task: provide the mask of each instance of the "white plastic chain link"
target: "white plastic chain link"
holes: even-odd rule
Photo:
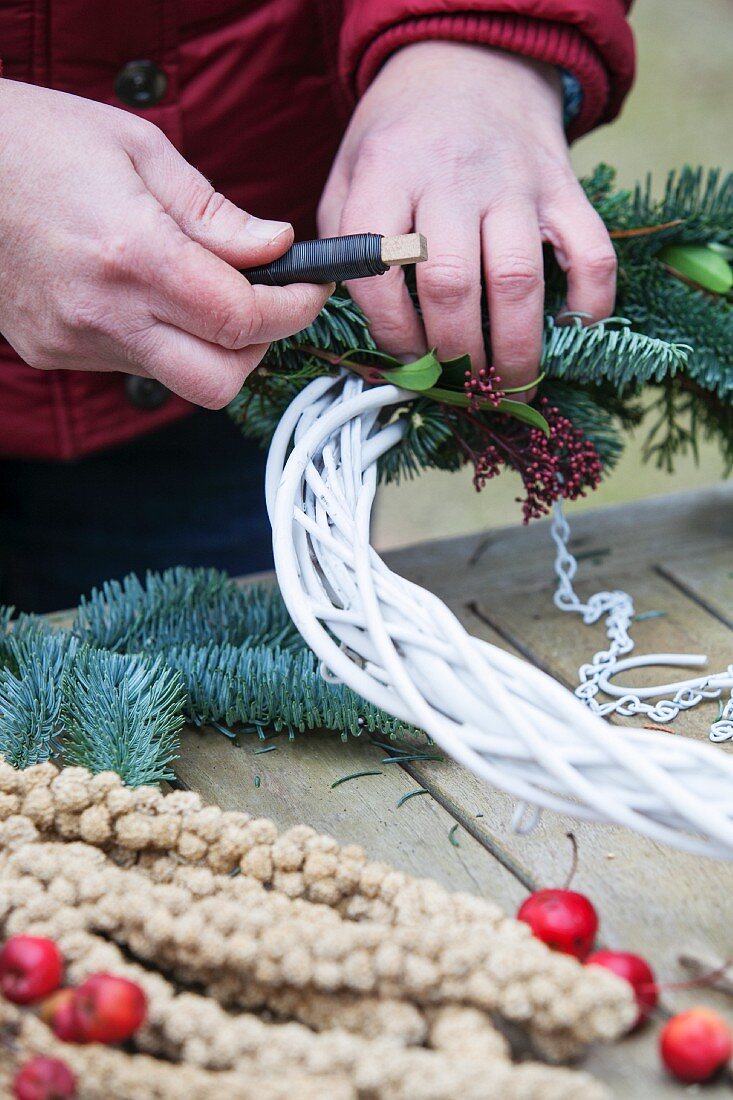
[[[628,593],[618,590],[597,592],[583,604],[572,587],[579,563],[569,551],[570,528],[562,506],[559,501],[554,508],[551,533],[556,546],[555,569],[557,584],[554,601],[559,610],[581,614],[585,624],[594,624],[604,616],[609,648],[596,653],[591,662],[581,665],[578,672],[580,682],[574,693],[595,713],[604,717],[614,713],[628,717],[640,714],[655,722],[669,723],[681,712],[691,709],[703,701],[720,698],[724,689],[733,689],[733,663],[724,672],[708,674],[690,679],[643,688],[624,688],[611,682],[612,677],[631,668],[658,666],[700,668],[707,663],[707,656],[675,653],[656,653],[624,659],[624,655],[633,652],[634,644],[629,632],[635,613],[633,601]],[[719,742],[733,739],[733,691],[710,730],[710,741]],[[612,697],[606,702],[598,701],[601,694]],[[658,698],[656,704],[642,701]]]
[[[562,685],[522,659],[469,634],[437,596],[392,572],[370,546],[370,517],[377,486],[377,460],[401,438],[406,422],[394,413],[413,396],[393,385],[365,386],[361,378],[346,374],[315,379],[293,400],[275,432],[268,457],[266,492],[278,581],[291,618],[332,679],[340,680],[373,704],[426,732],[444,751],[491,786],[507,791],[525,807],[543,807],[582,819],[623,825],[690,852],[733,859],[733,755],[717,747],[654,730],[610,726]],[[628,612],[617,612],[620,647],[628,633]],[[575,570],[566,565],[568,585]]]

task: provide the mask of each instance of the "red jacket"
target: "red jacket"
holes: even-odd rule
[[[583,90],[583,106],[570,131],[572,137],[616,116],[633,76],[633,41],[625,14],[631,0],[246,0],[127,0],[119,4],[87,0],[8,0],[0,3],[0,50],[4,76],[69,92],[122,107],[133,98],[124,76],[137,75],[150,104],[132,109],[157,124],[188,159],[230,199],[259,216],[291,219],[299,236],[314,235],[316,204],[355,100],[390,54],[403,45],[425,39],[449,39],[497,46],[564,67],[577,77]],[[191,407],[173,394],[155,411],[137,408],[126,395],[124,375],[32,370],[0,339],[0,454],[51,459],[70,459],[118,443],[183,415]],[[130,70],[124,65],[142,59],[153,64]]]

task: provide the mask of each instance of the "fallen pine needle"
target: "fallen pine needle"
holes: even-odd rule
[[[331,784],[331,790],[341,784],[354,779],[366,776],[382,775],[384,772],[377,770],[367,770],[345,775],[338,779]]]
[[[262,754],[274,751],[279,747],[275,745],[265,747],[254,750],[254,754]]]
[[[419,788],[408,792],[401,797],[397,802],[396,807],[399,808],[409,799],[415,796],[430,793],[426,788]]]
[[[670,734],[675,734],[675,730],[668,727],[663,726],[654,724],[646,724],[643,728],[656,731],[663,732]]]
[[[637,622],[641,622],[667,616],[667,612],[662,610],[651,610],[643,612],[634,615],[632,621]]]
[[[444,757],[437,755],[430,755],[418,753],[414,754],[401,756],[390,756],[382,759],[381,763],[388,763],[392,762],[399,763],[403,763],[417,761],[433,761],[444,762]]]
[[[448,838],[451,844],[455,847],[460,847],[460,844],[455,834],[459,827],[458,822],[451,827],[448,834]]]

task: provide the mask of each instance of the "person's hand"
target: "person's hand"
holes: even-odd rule
[[[423,323],[412,306],[399,268],[375,279],[352,282],[348,289],[369,318],[378,345],[397,356],[415,356],[434,346],[442,359],[470,352],[475,369],[485,365],[480,319],[482,271],[488,293],[493,361],[504,387],[524,385],[537,376],[542,343],[543,287],[542,242],[550,242],[568,278],[567,307],[597,320],[611,313],[615,294],[615,254],[602,221],[585,198],[570,165],[562,121],[562,99],[559,76],[552,67],[488,48],[451,43],[422,43],[403,48],[386,63],[358,105],[338,153],[320,205],[319,230],[325,236],[371,230],[391,235],[417,229],[427,237],[429,262],[417,266],[417,284]]]
[[[308,325],[320,311],[332,287],[298,285],[282,288],[251,286],[235,269],[273,261],[293,243],[289,224],[251,217],[218,194],[178,153],[157,127],[126,112],[57,92],[0,79],[0,331],[26,362],[41,369],[113,370],[156,378],[180,396],[205,407],[220,408],[233,398],[272,340],[289,335]]]

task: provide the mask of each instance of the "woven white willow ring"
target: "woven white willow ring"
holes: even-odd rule
[[[438,597],[393,573],[370,546],[370,518],[377,485],[377,459],[400,439],[405,425],[391,415],[414,395],[388,384],[367,388],[359,377],[345,374],[315,379],[295,398],[279,424],[269,451],[266,486],[277,575],[283,597],[297,628],[331,674],[377,706],[426,732],[445,751],[487,783],[507,791],[522,802],[588,820],[620,824],[689,852],[733,858],[733,756],[712,746],[650,730],[610,726],[561,685],[525,661],[470,635]]]

